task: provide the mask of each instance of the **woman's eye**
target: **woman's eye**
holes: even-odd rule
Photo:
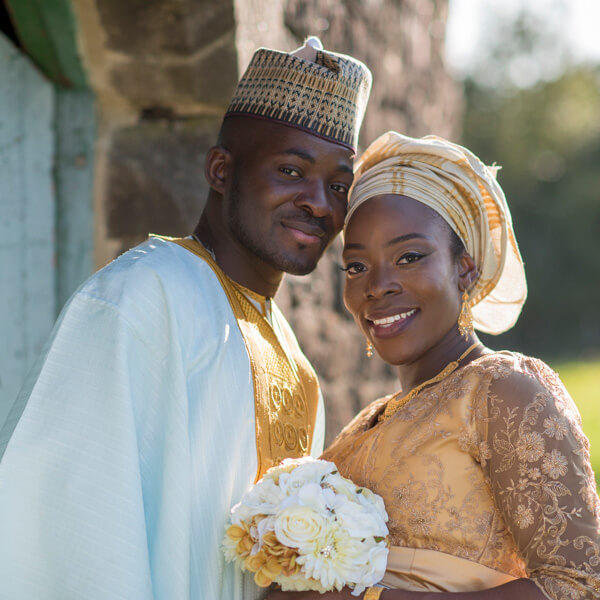
[[[410,264],[419,261],[424,255],[420,253],[416,252],[409,252],[402,255],[398,261],[398,264]]]
[[[360,273],[366,270],[366,266],[361,263],[357,262],[351,262],[344,267],[340,267],[342,271],[345,271],[349,275],[355,275]]]
[[[300,173],[297,169],[290,167],[281,167],[279,171],[288,176],[295,177],[300,177]]]

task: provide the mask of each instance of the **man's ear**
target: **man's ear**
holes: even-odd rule
[[[230,152],[224,148],[219,146],[215,146],[210,148],[206,156],[204,168],[205,176],[211,188],[220,194],[224,194],[227,181],[233,161],[233,158]]]
[[[472,257],[467,252],[463,252],[458,260],[458,264],[459,286],[461,290],[469,290],[479,277],[479,271]]]

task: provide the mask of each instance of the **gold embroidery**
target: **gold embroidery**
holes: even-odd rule
[[[324,453],[324,458],[334,461],[342,474],[382,495],[388,512],[391,541],[394,546],[435,550],[467,559],[512,576],[532,578],[551,600],[595,598],[600,587],[600,505],[590,464],[589,449],[576,408],[557,376],[541,361],[506,352],[482,356],[435,385],[425,389],[392,418],[369,428],[388,399],[383,397],[364,409]]]
[[[205,248],[195,240],[180,238],[163,238],[178,244],[205,260],[216,274],[227,296],[241,331],[250,360],[254,384],[256,441],[258,466],[255,482],[261,477],[267,469],[286,458],[304,456],[309,452],[315,425],[318,402],[318,385],[315,373],[299,348],[293,335],[272,303],[273,318],[277,319],[285,336],[290,356],[282,346],[271,325],[249,299],[245,295],[246,289],[229,279],[221,270]],[[263,307],[265,299],[252,292],[251,297]]]

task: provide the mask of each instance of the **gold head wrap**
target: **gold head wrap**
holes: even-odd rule
[[[516,322],[527,295],[527,288],[523,264],[513,231],[511,215],[503,192],[495,178],[497,168],[485,166],[475,155],[465,148],[436,136],[428,136],[418,139],[405,136],[390,130],[381,136],[368,147],[356,165],[355,181],[351,190],[346,221],[346,227],[356,209],[371,197],[386,194],[404,195],[423,203],[441,215],[459,237],[477,266],[480,276],[469,292],[469,301],[472,308],[475,328],[485,333],[498,334],[510,329]]]

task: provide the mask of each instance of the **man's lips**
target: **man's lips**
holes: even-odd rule
[[[385,338],[392,337],[399,334],[414,319],[418,312],[418,308],[403,308],[401,309],[388,310],[384,312],[375,312],[370,314],[366,319],[367,323],[372,335],[375,337]]]
[[[321,226],[315,224],[299,220],[287,219],[280,222],[300,243],[307,244],[311,244],[320,243],[325,236],[325,232]]]

